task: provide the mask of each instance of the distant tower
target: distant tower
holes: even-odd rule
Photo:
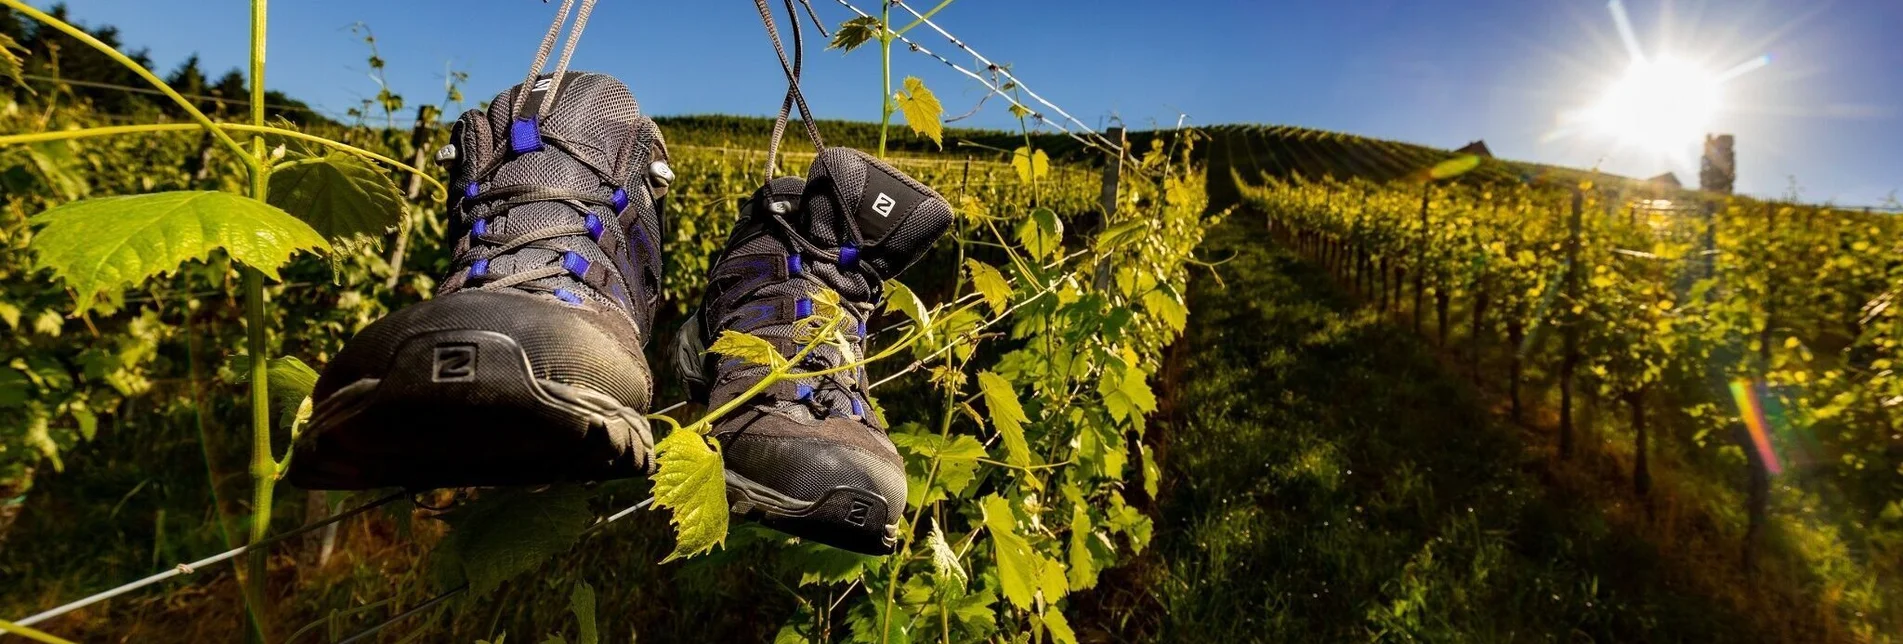
[[[1733,135],[1707,135],[1700,177],[1700,186],[1703,191],[1731,194],[1734,190],[1736,175],[1735,152],[1734,146],[1735,140]]]

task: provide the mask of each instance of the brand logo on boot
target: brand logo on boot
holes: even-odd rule
[[[897,202],[890,196],[884,193],[879,193],[873,205],[873,210],[883,217],[889,217]]]
[[[436,382],[465,382],[474,380],[476,371],[477,348],[470,344],[447,344],[435,346],[432,380]]]
[[[850,507],[846,518],[848,522],[855,526],[861,526],[865,525],[870,509],[869,504],[862,500],[854,499]]]

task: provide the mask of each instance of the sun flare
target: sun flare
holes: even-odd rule
[[[1624,74],[1612,82],[1598,102],[1586,110],[1585,121],[1595,133],[1609,138],[1624,146],[1630,146],[1661,154],[1676,152],[1698,144],[1711,125],[1714,115],[1722,108],[1722,94],[1718,75],[1687,62],[1670,58],[1633,61]]]

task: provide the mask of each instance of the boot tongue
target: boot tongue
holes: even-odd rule
[[[525,97],[520,84],[502,93],[492,101],[488,114],[492,132],[507,138],[505,150],[517,157],[534,157],[529,152],[548,149],[547,138],[557,138],[576,155],[572,158],[609,177],[624,177],[626,169],[616,167],[619,152],[630,147],[630,142],[641,135],[638,127],[639,107],[630,90],[620,81],[605,75],[583,72],[568,72],[561,83],[555,85],[551,76],[539,77]],[[547,100],[550,90],[555,92],[553,102]],[[515,109],[518,98],[523,102],[521,110]]]

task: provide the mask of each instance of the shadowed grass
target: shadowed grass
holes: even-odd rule
[[[1139,564],[1141,616],[1118,628],[1097,629],[1102,639],[1172,641],[1826,641],[1844,639],[1817,607],[1800,600],[1789,577],[1761,576],[1762,589],[1722,588],[1730,541],[1707,519],[1660,520],[1668,529],[1694,532],[1663,540],[1647,527],[1615,476],[1616,458],[1585,458],[1557,466],[1543,452],[1551,438],[1498,422],[1475,391],[1408,332],[1351,303],[1326,277],[1236,218],[1212,237],[1204,256],[1235,256],[1214,279],[1200,279],[1192,292],[1193,317],[1174,406],[1185,411],[1169,430],[1168,485],[1155,550]]]

